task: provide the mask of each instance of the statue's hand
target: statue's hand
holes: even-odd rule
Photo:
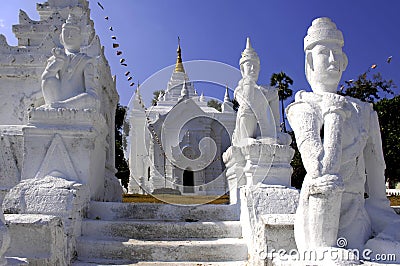
[[[66,55],[64,50],[60,48],[53,48],[51,52],[52,52],[53,56],[57,59],[61,60],[65,60],[67,56],[68,55]]]
[[[242,80],[242,86],[255,86],[256,84],[256,83],[253,79],[246,77],[245,76]]]
[[[310,194],[318,194],[337,193],[341,192],[340,193],[344,191],[344,185],[341,177],[334,175],[327,174],[320,177],[314,178],[310,180],[309,189],[310,187]]]
[[[342,96],[338,94],[332,93],[326,93],[322,95],[322,102],[323,106],[330,107],[334,106],[335,107],[339,108],[343,108],[345,104],[346,100],[345,97]]]
[[[62,69],[66,60],[67,55],[65,53],[62,49],[58,48],[53,48],[51,52],[52,52],[53,56],[48,59],[48,63],[46,67],[46,69],[49,73],[53,73],[53,75],[58,71]]]
[[[347,113],[345,107],[347,101],[346,101],[345,97],[342,96],[337,94],[331,93],[327,93],[322,95],[322,100],[321,107],[323,116],[324,118],[326,114],[331,113],[336,113],[344,117],[344,119],[347,115]]]

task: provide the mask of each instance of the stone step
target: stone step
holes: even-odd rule
[[[242,234],[241,229],[240,221],[197,222],[175,222],[153,221],[136,220],[132,221],[114,221],[92,220],[83,220],[82,229],[83,236],[91,236],[100,239],[120,238],[131,239],[161,240],[174,239],[207,238],[240,238]]]
[[[164,204],[142,203],[130,203],[108,202],[101,202],[91,201],[88,213],[88,219],[113,220],[129,219],[136,220],[153,220],[176,221],[239,221],[239,214],[238,207],[234,205],[215,205],[211,204],[201,205],[178,205]]]
[[[90,260],[84,261],[78,260],[72,263],[72,266],[83,266],[116,265],[147,266],[247,266],[249,262],[245,261],[239,261],[217,262],[205,262],[201,261],[197,262],[164,262],[160,261],[144,262],[136,262],[132,263],[132,261],[120,260],[88,259]]]
[[[239,261],[243,261],[247,260],[247,247],[243,239],[231,238],[227,238],[211,240],[198,239],[187,241],[151,241],[135,240],[131,239],[127,241],[98,240],[87,237],[80,237],[77,241],[78,260],[85,261],[90,261],[91,258],[113,260],[124,260],[133,263],[140,261],[144,261],[151,262],[155,261],[170,262],[190,262],[203,261],[216,262]]]

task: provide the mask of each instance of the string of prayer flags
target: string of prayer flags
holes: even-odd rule
[[[126,59],[122,58],[119,61],[121,65],[126,67],[129,65],[126,63]],[[126,78],[127,76],[127,81],[131,81],[133,79],[130,75],[130,71],[126,71],[125,74]],[[115,49],[120,47],[120,44],[113,41],[112,46]],[[124,53],[120,50],[117,50],[116,53],[117,56],[119,56],[123,54]],[[105,9],[103,5],[99,2],[97,2],[98,6],[103,10]],[[117,36],[113,35],[111,37],[112,40],[117,40]],[[110,17],[109,16],[105,16],[104,19],[108,21],[110,21]],[[114,29],[111,25],[109,28],[110,31],[114,31]],[[131,87],[135,85],[134,81],[133,83],[132,81],[130,84]]]
[[[97,2],[98,6],[103,10],[104,10],[104,8],[100,2]]]

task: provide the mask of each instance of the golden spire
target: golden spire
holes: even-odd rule
[[[181,72],[185,73],[185,71],[183,67],[181,54],[180,39],[178,35],[178,44],[177,53],[177,57],[175,69],[174,73],[175,72]]]

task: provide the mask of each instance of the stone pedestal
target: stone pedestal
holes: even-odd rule
[[[290,163],[295,151],[288,145],[277,144],[275,139],[244,139],[239,146],[232,146],[224,153],[223,158],[227,168],[227,175],[230,192],[231,203],[240,203],[242,229],[249,251],[249,261],[251,265],[264,265],[271,262],[271,250],[278,250],[282,248],[289,250],[296,247],[293,231],[293,222],[299,199],[299,191],[289,186],[292,170]]]
[[[103,116],[93,110],[55,109],[35,109],[30,112],[29,122],[28,126],[23,129],[24,141],[24,164],[22,170],[21,179],[40,178],[50,174],[70,180],[79,182],[88,185],[90,192],[90,198],[93,200],[103,200],[105,192],[105,168],[106,152],[105,129],[106,124]]]
[[[22,181],[10,190],[4,201],[3,208],[5,213],[10,214],[15,214],[15,219],[23,220],[30,228],[25,230],[35,231],[37,233],[23,234],[24,230],[20,229],[17,235],[13,230],[13,240],[10,255],[22,256],[22,255],[34,257],[33,253],[37,252],[37,256],[46,257],[53,262],[43,265],[63,265],[70,262],[74,255],[77,237],[81,236],[81,231],[82,219],[86,214],[89,202],[89,191],[88,186],[75,181],[70,181],[63,178],[48,175],[40,178],[32,178]],[[22,237],[26,237],[33,243],[43,241],[52,242],[47,248],[42,248],[38,245],[31,247],[30,252],[19,250],[27,247],[17,244],[15,240]],[[35,221],[40,220],[44,222],[43,218],[37,215],[50,215],[58,218],[57,226],[51,225],[43,227],[44,231],[35,229]]]
[[[243,169],[247,181],[247,185],[256,185],[260,183],[271,185],[275,185],[290,186],[290,181],[292,170],[290,163],[295,151],[288,145],[270,144],[265,144],[260,141],[247,145],[241,147],[241,151],[246,161],[245,167]]]
[[[227,149],[227,150],[223,155],[223,160],[225,164],[226,168],[226,175],[228,186],[229,192],[229,196],[230,204],[237,204],[239,199],[239,187],[246,185],[246,181],[243,171],[245,164],[245,160],[240,147],[232,146]]]
[[[263,139],[259,140],[251,139],[247,139],[245,143],[243,140],[243,146],[230,146],[223,155],[223,160],[226,166],[226,173],[230,195],[230,204],[236,204],[238,197],[238,188],[239,188],[245,185],[251,186],[261,184],[286,186],[290,188],[290,181],[292,170],[290,163],[295,151],[289,145],[271,144],[271,139]]]
[[[281,249],[290,250],[296,247],[293,231],[293,225],[289,222],[294,220],[294,215],[298,206],[299,194],[299,190],[285,186],[260,184],[256,186],[245,186],[240,189],[241,211],[240,220],[242,224],[243,236],[247,242],[250,256],[248,261],[253,265],[264,265],[271,262],[272,258],[271,252],[276,252]]]

